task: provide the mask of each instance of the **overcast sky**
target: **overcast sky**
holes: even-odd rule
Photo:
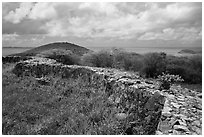
[[[165,47],[174,46],[182,46],[186,47],[193,46],[202,46],[202,3],[123,3],[118,3],[3,3],[2,20],[2,34],[3,46],[39,46],[48,43],[58,41],[66,41],[86,47],[131,47],[154,46],[156,47],[161,46]]]

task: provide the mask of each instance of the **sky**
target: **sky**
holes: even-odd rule
[[[139,2],[133,2],[101,3],[97,2],[87,3],[84,2],[80,3],[69,2],[65,3],[59,2],[40,3],[32,2],[22,3],[4,2],[2,5],[2,43],[3,47],[34,47],[53,42],[65,41],[87,47],[165,47],[202,47],[202,2],[192,3],[181,3],[183,2],[175,3],[155,3],[149,2],[145,3]]]

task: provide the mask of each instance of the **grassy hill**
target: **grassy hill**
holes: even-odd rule
[[[82,56],[84,54],[90,52],[88,51],[92,51],[88,49],[74,44],[66,42],[55,42],[57,43],[52,43],[37,47],[26,51],[21,53],[14,54],[12,55],[23,56],[35,56],[35,55],[48,50],[55,49],[59,49],[68,50],[73,51],[71,52],[77,55]]]

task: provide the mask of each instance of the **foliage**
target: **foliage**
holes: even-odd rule
[[[143,70],[144,74],[145,72],[146,77],[153,77],[153,78],[157,77],[157,76],[162,74],[162,72],[165,72],[166,68],[166,54],[162,52],[163,53],[149,53],[144,56],[144,65],[145,63]]]
[[[112,68],[123,69],[129,71],[138,71],[143,67],[143,63],[142,56],[138,55],[138,54],[126,52],[121,49],[113,49],[109,51],[105,51],[93,52],[87,54],[82,57],[82,64],[85,65],[97,67],[103,67]]]
[[[73,52],[69,50],[59,49],[53,49],[46,51],[42,52],[36,56],[46,57],[51,59],[55,59],[55,60],[64,64],[69,65],[79,64],[80,59],[78,55],[77,57],[77,55],[72,53]]]
[[[162,73],[163,74],[158,76],[158,80],[161,82],[160,89],[166,89],[166,90],[170,89],[170,87],[173,83],[177,82],[181,82],[184,80],[178,75],[173,75]]]
[[[191,57],[180,57],[169,55],[168,56],[164,53],[163,52],[159,53],[149,53],[144,55],[140,55],[135,53],[127,52],[121,49],[113,49],[109,51],[102,51],[89,53],[83,56],[81,65],[85,65],[99,67],[105,67],[121,69],[123,70],[130,71],[138,72],[143,75],[147,77],[155,78],[162,74],[164,71],[164,73],[168,73],[173,75],[177,75],[181,76],[184,80],[184,82],[194,84],[198,83],[202,83],[202,57],[200,56],[195,55]]]
[[[97,52],[93,52],[86,54],[82,57],[82,61],[83,63],[81,64],[97,67],[113,67],[113,58],[110,52],[106,51],[101,51]]]
[[[167,64],[166,71],[171,74],[178,75],[179,75],[183,78],[186,83],[194,84],[198,83],[202,83],[202,58],[203,57],[194,55],[195,56],[187,57],[178,57],[168,56],[167,60]]]

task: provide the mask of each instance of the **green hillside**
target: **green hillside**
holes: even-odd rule
[[[82,56],[84,54],[90,52],[88,51],[92,51],[88,49],[74,44],[66,42],[55,42],[57,43],[52,43],[37,47],[26,51],[21,53],[15,54],[12,55],[23,56],[35,56],[35,55],[40,53],[43,52],[53,49],[61,49],[73,51],[71,52],[77,55]]]

